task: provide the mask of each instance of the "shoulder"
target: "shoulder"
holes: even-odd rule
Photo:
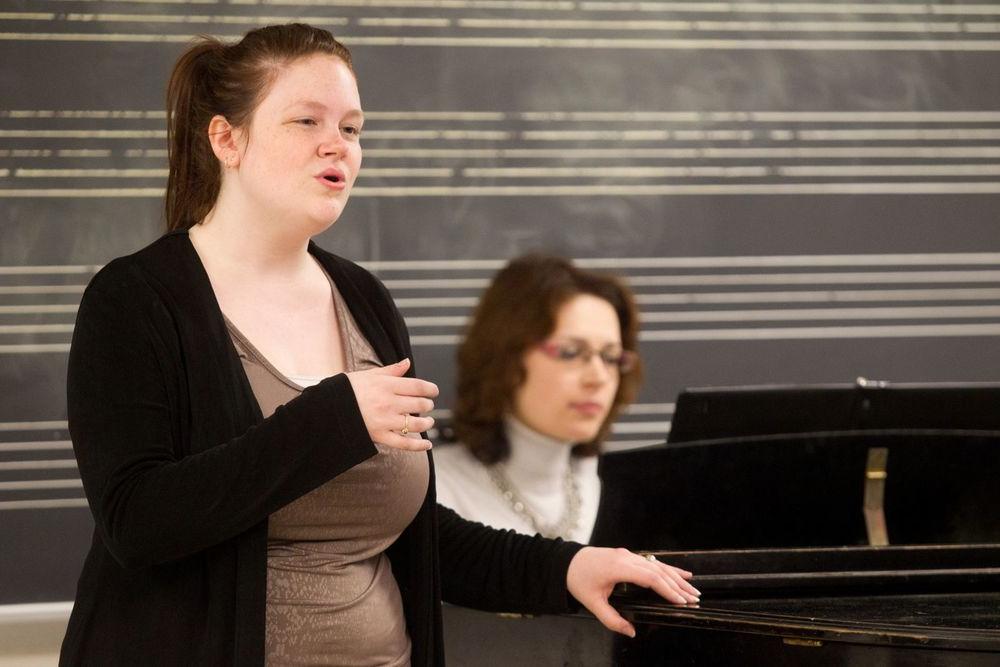
[[[92,300],[100,296],[120,299],[126,302],[141,302],[147,300],[150,293],[155,291],[154,284],[171,280],[171,276],[179,275],[183,270],[182,245],[186,238],[180,234],[168,234],[159,238],[143,248],[133,253],[113,259],[100,269],[91,280],[84,294],[84,300]]]

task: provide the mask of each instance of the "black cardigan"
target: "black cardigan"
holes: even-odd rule
[[[264,649],[267,519],[269,514],[376,453],[345,374],[329,377],[263,419],[230,338],[207,276],[186,232],[173,232],[132,255],[112,261],[93,278],[81,301],[69,359],[68,390],[69,427],[84,487],[96,526],[62,649],[60,665],[263,665]],[[415,666],[444,664],[440,600],[482,609],[537,613],[569,611],[575,606],[564,585],[569,562],[582,545],[500,531],[467,521],[435,503],[433,461],[427,497],[414,520],[387,552],[402,596]],[[363,268],[309,244],[309,248],[336,283],[364,335],[385,364],[412,356],[406,328],[385,287]]]

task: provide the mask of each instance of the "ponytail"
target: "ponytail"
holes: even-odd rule
[[[207,37],[183,54],[175,65],[167,86],[167,132],[169,172],[165,201],[167,231],[189,228],[207,215],[218,195],[221,183],[220,169],[207,135],[208,124],[213,115],[209,103],[211,91],[206,89],[208,60],[215,57],[225,46],[217,40]]]

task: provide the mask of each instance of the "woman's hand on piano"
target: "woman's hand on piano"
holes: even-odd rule
[[[634,638],[635,628],[609,604],[608,599],[616,584],[626,582],[652,589],[669,602],[677,604],[697,603],[701,593],[687,581],[693,576],[691,572],[654,560],[649,560],[622,548],[585,547],[578,552],[571,561],[567,573],[567,587],[570,593],[604,625],[611,630]]]

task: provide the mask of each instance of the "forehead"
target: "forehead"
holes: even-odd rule
[[[616,311],[608,301],[590,294],[577,294],[557,309],[553,335],[583,339],[597,343],[621,342],[620,322]]]
[[[265,112],[279,113],[297,104],[319,104],[336,111],[360,110],[361,106],[359,93],[354,75],[343,61],[339,57],[323,54],[318,54],[295,60],[278,68],[278,72],[258,109]]]

